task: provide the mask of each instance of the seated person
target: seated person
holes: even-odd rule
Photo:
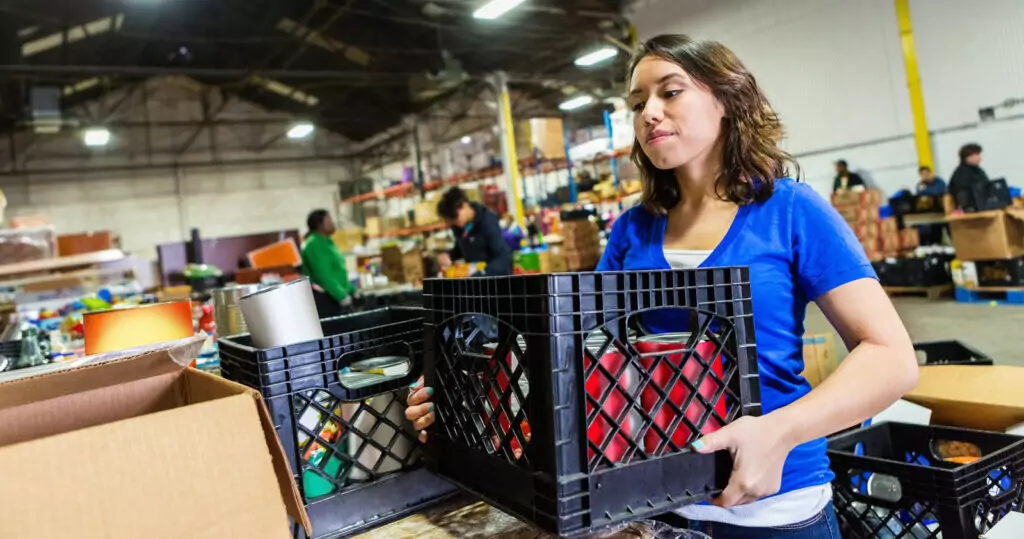
[[[919,169],[920,182],[917,186],[916,194],[921,195],[941,196],[947,193],[946,182],[942,179],[936,176],[930,167],[922,165]]]

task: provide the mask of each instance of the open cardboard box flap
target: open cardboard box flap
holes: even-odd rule
[[[1002,432],[1012,426],[1024,422],[1024,377],[1024,368],[1004,366],[926,366],[920,368],[919,382],[916,388],[903,398],[907,400],[926,407],[932,410],[932,422],[938,424]]]
[[[311,533],[309,520],[267,408],[257,391],[184,366],[174,360],[195,352],[179,347],[145,353],[137,356],[0,384],[0,473],[5,485],[0,491],[0,536],[82,537],[217,538],[226,536],[291,538],[288,515]]]

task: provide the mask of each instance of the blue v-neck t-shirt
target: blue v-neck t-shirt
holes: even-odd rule
[[[825,293],[854,280],[877,277],[860,244],[850,228],[830,205],[808,185],[787,178],[776,181],[773,195],[764,202],[742,205],[724,238],[700,267],[749,266],[763,413],[768,413],[794,402],[810,392],[810,385],[803,377],[802,339],[807,305]],[[637,206],[622,214],[614,225],[597,271],[662,270],[670,268],[663,251],[667,218],[663,215],[654,215]],[[825,439],[819,439],[795,447],[785,462],[780,494],[808,487],[827,484],[834,478],[828,466]],[[661,316],[644,320],[649,329],[656,332],[680,331],[687,321]]]

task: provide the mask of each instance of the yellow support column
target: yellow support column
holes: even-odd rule
[[[902,46],[910,102],[914,125],[915,141],[919,165],[934,168],[932,149],[917,59],[911,19],[909,0],[894,0]]]
[[[507,197],[509,202],[509,207],[516,221],[522,230],[526,230],[521,189],[513,119],[511,111],[511,105],[506,76],[502,73],[497,73],[494,78],[494,82],[498,95],[499,101],[498,105],[499,121],[501,129],[501,142],[503,154],[503,160],[508,187]]]

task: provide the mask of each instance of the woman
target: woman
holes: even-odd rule
[[[333,220],[328,211],[320,209],[310,213],[307,218],[308,229],[302,251],[302,269],[304,274],[309,276],[314,286],[314,296],[319,316],[325,318],[343,314],[351,309],[355,287],[349,280],[344,258],[331,238],[336,230]]]
[[[835,211],[807,185],[788,178],[789,156],[777,146],[783,128],[753,77],[731,51],[716,42],[692,40],[684,36],[658,36],[645,44],[631,63],[629,105],[633,108],[636,139],[632,156],[644,179],[642,205],[625,212],[616,222],[598,270],[611,271],[749,265],[763,409],[761,417],[744,417],[692,444],[701,453],[728,450],[735,464],[728,486],[712,503],[686,507],[679,511],[695,528],[718,538],[838,538],[838,528],[831,500],[830,479],[824,436],[856,424],[886,408],[916,383],[917,367],[911,341],[852,232]],[[834,374],[813,391],[803,377],[802,336],[807,302],[818,304],[852,352]],[[413,393],[407,415],[419,430],[434,422],[427,387]],[[679,324],[662,323],[662,332]]]

